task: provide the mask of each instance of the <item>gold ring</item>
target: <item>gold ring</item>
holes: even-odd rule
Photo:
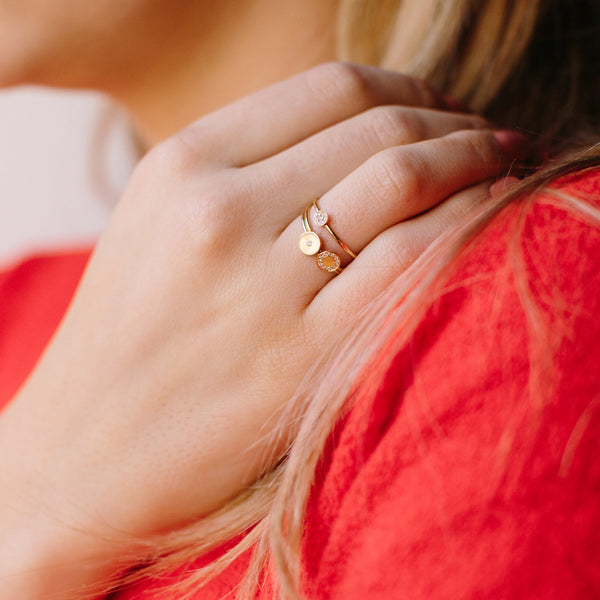
[[[321,210],[318,205],[318,201],[316,198],[313,204],[315,210],[314,221],[320,226],[324,227],[328,232],[345,252],[354,259],[358,256],[337,236],[337,235],[332,229],[328,222],[329,217],[327,212]]]
[[[308,256],[312,256],[316,255],[316,261],[319,268],[327,272],[340,273],[342,272],[340,257],[335,253],[328,251],[320,251],[321,245],[321,241],[318,235],[310,228],[309,213],[312,203],[305,207],[302,213],[302,221],[304,232],[300,235],[299,242],[299,247],[302,253]]]

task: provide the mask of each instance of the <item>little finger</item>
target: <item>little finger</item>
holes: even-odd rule
[[[371,242],[344,273],[344,277],[335,278],[318,293],[306,311],[307,318],[318,323],[327,323],[332,327],[342,327],[348,325],[353,316],[381,293],[417,260],[422,253],[436,240],[463,222],[484,202],[490,198],[490,186],[494,181],[486,181],[463,190],[425,213],[407,221],[398,224],[384,231]]]

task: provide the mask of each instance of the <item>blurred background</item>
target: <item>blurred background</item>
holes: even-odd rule
[[[123,112],[98,94],[83,92],[59,92],[38,88],[19,88],[0,92],[0,269],[32,253],[79,247],[93,243],[107,223],[111,211],[123,190],[139,154],[127,120]]]

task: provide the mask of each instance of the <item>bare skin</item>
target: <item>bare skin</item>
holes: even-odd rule
[[[157,0],[98,0],[92,3],[78,0],[0,0],[0,86],[31,84],[96,89],[107,93],[126,107],[145,145],[150,146],[174,133],[197,118],[254,91],[315,65],[335,58],[334,23],[337,0],[180,0],[176,3]]]

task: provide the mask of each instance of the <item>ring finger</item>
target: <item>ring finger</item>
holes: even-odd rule
[[[385,150],[372,157],[324,195],[319,202],[319,207],[329,215],[328,224],[335,233],[356,255],[380,233],[429,209],[460,190],[488,179],[496,178],[508,169],[511,158],[511,149],[522,143],[522,138],[502,132],[494,133],[488,130],[472,130],[453,133],[443,137]],[[331,275],[320,270],[309,257],[303,255],[297,248],[298,238],[304,229],[301,218],[297,217],[275,243],[281,253],[281,244],[294,250],[292,272],[297,268],[314,282],[314,291],[319,290]],[[350,260],[344,251],[327,230],[314,221],[315,210],[312,209],[309,223],[322,242],[323,250],[334,253],[341,258],[342,265]]]

